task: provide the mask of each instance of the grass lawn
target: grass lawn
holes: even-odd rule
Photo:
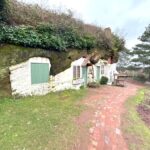
[[[78,129],[73,119],[80,114],[84,108],[79,103],[81,99],[82,99],[86,92],[84,89],[77,91],[71,91],[71,90],[58,93],[52,93],[45,96],[38,96],[22,98],[16,100],[8,98],[4,98],[0,100],[0,149],[3,150],[71,150],[76,142],[78,134]]]
[[[123,129],[124,135],[125,137],[130,150],[150,150],[150,129],[142,120],[137,111],[137,106],[143,102],[145,97],[146,92],[150,92],[150,89],[142,89],[138,91],[137,95],[129,99],[126,103],[126,112],[123,117],[124,118],[123,121],[122,126],[123,124]]]

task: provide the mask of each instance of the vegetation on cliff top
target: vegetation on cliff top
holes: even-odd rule
[[[109,28],[105,29],[96,26],[85,24],[80,20],[73,17],[73,13],[70,11],[67,12],[69,13],[57,12],[50,10],[45,10],[37,5],[29,5],[22,3],[20,3],[15,0],[3,0],[2,6],[0,12],[2,12],[3,16],[8,16],[3,18],[1,21],[7,23],[0,26],[1,30],[0,35],[0,43],[9,43],[17,45],[21,45],[27,47],[34,47],[43,48],[49,50],[54,50],[61,51],[69,49],[68,48],[82,49],[91,50],[89,49],[105,50],[109,56],[115,55],[115,53],[120,51],[124,49],[124,40],[115,34],[113,34]]]
[[[25,47],[37,47],[49,50],[53,50],[62,51],[69,49],[67,48],[85,49],[89,50],[95,47],[96,46],[96,42],[95,38],[89,35],[83,34],[85,35],[79,35],[76,30],[76,29],[69,27],[61,27],[57,28],[56,26],[43,24],[35,27],[23,26],[15,26],[1,25],[0,28],[1,28],[0,35],[0,42],[3,43],[8,43],[17,45],[21,45]]]

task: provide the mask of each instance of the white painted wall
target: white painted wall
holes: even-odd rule
[[[51,76],[50,81],[50,87],[51,91],[56,92],[56,91],[60,91],[68,89],[79,89],[81,85],[82,87],[84,80],[82,79],[82,63],[84,62],[84,58],[79,58],[81,59],[75,60],[75,61],[71,63],[71,67],[60,73],[55,76]],[[80,76],[81,78],[76,80],[73,80],[73,66],[80,66]]]
[[[23,63],[13,66],[12,66],[9,68],[10,72],[10,79],[11,83],[12,95],[14,95],[18,94],[23,96],[32,95],[42,95],[48,93],[50,91],[49,87],[49,83],[35,84],[31,84],[31,63],[48,63],[49,65],[49,71],[51,66],[49,59],[45,58],[37,57],[33,57],[35,58],[31,58],[27,61]]]
[[[96,66],[100,66],[100,76],[106,76],[108,79],[108,84],[110,84],[111,85],[114,81],[114,74],[117,74],[118,73],[116,69],[116,63],[112,64],[109,64],[105,61],[107,60],[99,60],[99,62],[98,63],[94,65],[94,78],[96,82],[96,72],[97,74],[96,70],[97,72],[96,68],[97,70]],[[103,64],[104,66],[104,74],[101,74],[101,70]]]
[[[111,85],[114,81],[114,74],[117,74],[118,73],[116,69],[116,63],[112,64],[108,64],[105,69],[105,76],[108,77],[109,81],[108,79],[108,84],[110,84]]]
[[[101,67],[100,68],[100,77],[105,76],[106,76],[106,69],[107,65],[105,60],[101,60],[101,58],[98,63],[94,65],[94,79],[96,83],[97,79],[97,66]],[[101,73],[102,68],[102,64],[104,67],[104,74]],[[104,64],[104,62],[105,62],[105,63]]]

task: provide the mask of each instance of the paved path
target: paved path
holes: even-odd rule
[[[128,148],[122,134],[122,132],[120,128],[121,122],[121,114],[123,113],[124,109],[124,103],[128,98],[129,97],[136,94],[136,91],[142,86],[135,84],[131,83],[127,83],[125,87],[105,86],[98,89],[89,89],[89,93],[87,98],[84,101],[85,104],[90,107],[93,108],[92,114],[90,118],[90,121],[92,125],[89,129],[89,141],[87,145],[88,145],[86,149],[89,150],[128,150]],[[80,121],[85,119],[83,118],[87,118],[85,113],[85,115],[81,115]],[[78,148],[81,150],[84,148]]]

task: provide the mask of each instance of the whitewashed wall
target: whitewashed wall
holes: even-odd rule
[[[33,57],[35,58],[31,58],[27,61],[23,63],[13,66],[12,66],[9,68],[10,72],[10,79],[11,83],[12,95],[14,95],[18,94],[23,96],[32,95],[42,95],[48,93],[50,91],[49,84],[50,83],[35,84],[31,84],[31,63],[48,63],[49,65],[49,71],[51,66],[49,59],[45,58],[37,57]]]
[[[55,92],[56,91],[61,91],[67,89],[78,89],[83,85],[84,79],[81,78],[77,80],[73,80],[73,66],[80,66],[80,77],[82,77],[82,65],[85,59],[86,58],[81,58],[77,60],[73,62],[72,61],[71,67],[60,73],[55,76],[51,76],[50,81],[50,87],[51,91]],[[104,60],[100,60],[97,64],[92,66],[88,67],[87,74],[87,81],[90,82],[96,82],[97,78],[96,80],[97,70],[97,66],[100,66],[100,76],[105,76],[109,78],[108,84],[112,84],[112,83],[114,80],[114,73],[116,73],[116,64],[109,64]],[[90,77],[89,70],[92,69],[93,71],[94,77],[92,78]],[[101,66],[104,65],[104,74],[101,74]]]
[[[109,81],[108,79],[108,84],[110,84],[111,85],[114,81],[114,74],[117,74],[118,73],[116,69],[116,63],[112,64],[108,64],[105,68],[105,76],[108,77]]]
[[[97,72],[96,68],[97,70],[96,66],[100,66],[100,76],[106,76],[108,79],[108,84],[110,84],[111,85],[114,81],[114,74],[117,74],[118,73],[116,69],[116,63],[112,64],[108,64],[106,60],[101,60],[96,64],[94,66],[94,79],[96,82],[96,72],[97,74],[96,70]],[[104,66],[104,74],[101,74],[101,70],[103,64]]]
[[[55,76],[51,76],[50,81],[50,87],[51,91],[55,92],[56,91],[60,91],[68,89],[79,89],[81,85],[82,87],[84,80],[82,78],[75,80],[73,80],[73,66],[80,66],[80,77],[82,77],[82,66],[81,66],[84,60],[84,58],[79,58],[81,59],[75,60],[76,61],[72,62],[71,67],[60,73]]]
[[[94,65],[93,64],[94,70],[94,80],[96,83],[97,79],[97,66],[101,67],[100,68],[100,77],[105,76],[106,76],[106,68],[108,64],[107,65],[105,60],[102,60],[100,59],[98,63]],[[102,64],[104,67],[104,73],[102,74],[101,75]],[[105,61],[105,64],[104,62]]]

